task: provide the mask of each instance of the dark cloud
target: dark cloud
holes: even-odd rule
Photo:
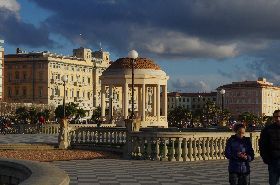
[[[183,92],[209,92],[211,89],[209,85],[204,81],[191,81],[186,79],[180,78],[179,78],[175,80],[171,80],[171,85],[170,89],[174,90],[175,91],[181,90]]]
[[[213,0],[209,1],[201,0],[177,0],[173,1],[167,0],[94,0],[85,0],[81,1],[73,0],[29,0],[36,3],[43,8],[47,9],[53,13],[46,22],[50,30],[63,35],[67,38],[75,42],[77,36],[80,32],[84,33],[89,46],[97,46],[100,41],[110,50],[123,55],[131,48],[137,48],[143,55],[169,58],[216,58],[218,59],[232,57],[242,54],[247,51],[264,49],[271,40],[280,39],[280,24],[278,23],[280,16],[280,1],[276,0],[271,1],[263,0],[237,0],[233,1],[219,0]]]
[[[39,26],[38,28],[36,27],[32,24],[22,22],[18,14],[10,9],[5,8],[0,6],[0,37],[1,39],[5,39],[5,42],[18,46],[21,45],[35,47],[39,47],[43,46],[50,47],[55,43],[49,39],[49,32],[47,28],[43,25]]]

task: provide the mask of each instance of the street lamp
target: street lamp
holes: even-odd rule
[[[224,101],[225,89],[221,89],[220,92],[220,93],[222,96],[222,113],[224,109]]]
[[[66,116],[65,111],[65,91],[66,93],[65,89],[66,83],[68,80],[67,76],[63,75],[61,79],[62,79],[64,88],[63,101],[63,118],[64,120]]]
[[[132,110],[130,118],[131,119],[135,118],[134,117],[134,64],[137,57],[138,59],[138,52],[134,50],[131,50],[128,54],[128,58],[133,59],[131,60],[132,72],[132,93],[131,98],[132,106]]]

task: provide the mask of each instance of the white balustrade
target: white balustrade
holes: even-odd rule
[[[166,161],[183,161],[206,160],[221,159],[225,159],[224,155],[226,143],[229,138],[234,133],[225,132],[207,133],[199,132],[201,133],[165,132],[132,132],[130,138],[131,136],[133,143],[133,147],[131,152],[137,156],[138,158],[147,159],[159,160]],[[258,143],[260,132],[248,133],[251,138],[253,147],[257,157],[259,154],[258,147]],[[130,156],[134,158],[135,155]]]

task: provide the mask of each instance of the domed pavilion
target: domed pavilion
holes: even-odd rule
[[[131,110],[132,74],[132,65],[134,60],[134,108],[136,119],[141,121],[141,127],[168,127],[167,120],[167,81],[169,78],[164,71],[161,70],[160,66],[150,59],[144,58],[138,58],[134,59],[130,58],[120,58],[112,63],[102,74],[100,78],[101,82],[101,101],[102,117],[108,121],[113,119],[112,99],[108,101],[109,105],[109,115],[105,115],[106,103],[106,93],[109,99],[113,97],[113,89],[119,88],[121,92],[118,99],[122,102],[121,113],[122,119],[117,122],[117,126],[125,126],[124,120],[129,118]]]

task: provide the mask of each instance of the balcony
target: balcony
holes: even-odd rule
[[[51,95],[50,98],[50,100],[62,100],[62,97],[61,97],[57,95]]]
[[[83,101],[83,97],[74,97],[74,102],[82,102]]]

